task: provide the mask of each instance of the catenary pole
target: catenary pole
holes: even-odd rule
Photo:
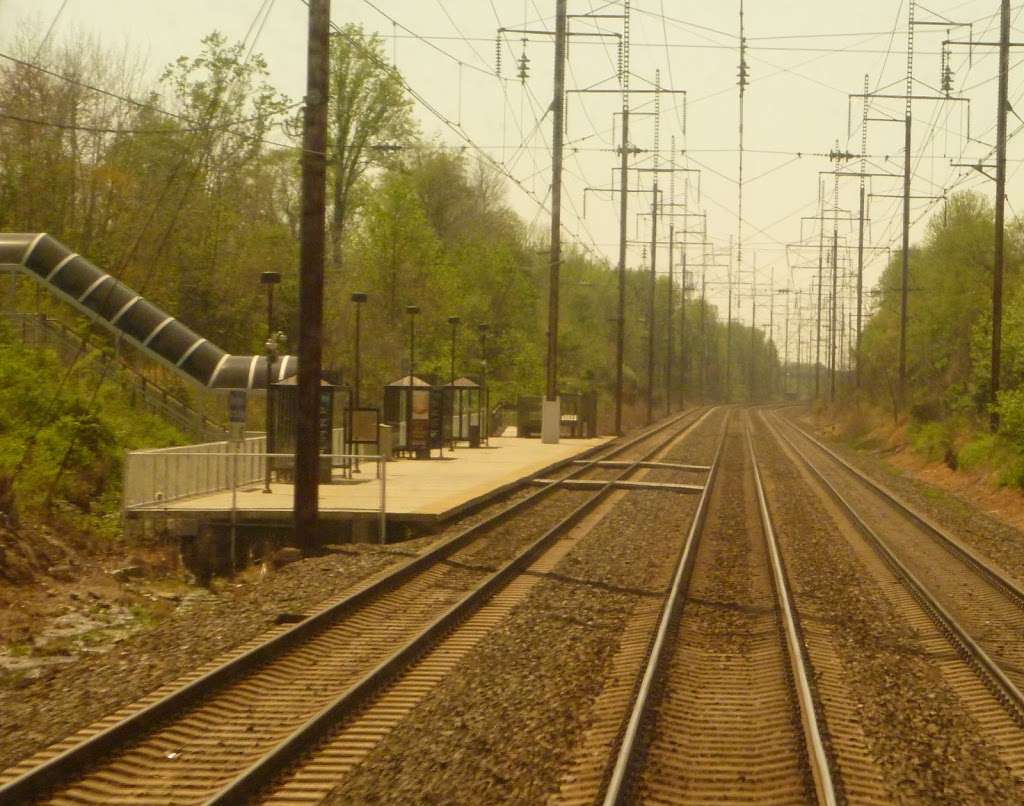
[[[298,372],[294,502],[294,521],[296,542],[305,551],[309,551],[316,542],[318,522],[318,476],[321,439],[319,409],[322,351],[323,287],[325,235],[326,150],[329,62],[330,0],[310,0],[308,23],[307,86],[305,101],[302,163],[302,216],[300,221]]]
[[[556,0],[555,64],[554,69],[552,164],[550,260],[549,273],[547,360],[546,373],[546,403],[543,413],[542,434],[544,443],[555,443],[559,442],[560,416],[558,400],[558,343],[559,321],[559,292],[561,253],[561,209],[564,126],[567,0]]]
[[[622,68],[621,82],[622,88],[622,131],[620,149],[620,207],[618,273],[618,301],[616,347],[616,379],[615,434],[623,435],[623,414],[625,343],[626,272],[627,244],[629,148],[629,54],[630,2],[625,0],[623,13]]]
[[[910,0],[908,15],[908,35],[904,137],[904,173],[903,178],[901,284],[897,402],[898,411],[903,408],[906,393],[908,302],[909,280],[909,256],[911,176],[913,69],[914,25],[915,1]]]
[[[1006,160],[1010,27],[1010,0],[1001,1],[997,127],[995,221],[994,263],[992,305],[991,375],[990,388],[990,425],[993,432],[999,427],[999,413],[996,406],[1001,383],[1002,304],[1004,263],[1004,227],[1006,184]]]

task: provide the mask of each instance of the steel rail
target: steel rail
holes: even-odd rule
[[[576,524],[616,488],[616,482],[642,468],[643,463],[706,419],[713,409],[709,409],[702,415],[654,447],[650,452],[604,483],[603,487],[457,602],[368,673],[333,700],[276,746],[205,802],[206,806],[222,806],[246,801],[268,785],[332,730],[345,715],[374,695],[381,686],[420,656],[429,651],[433,643],[469,617],[488,599],[518,576],[559,536]]]
[[[1005,708],[1012,719],[1024,729],[1024,694],[1007,676],[998,664],[898,557],[886,543],[859,515],[850,503],[807,457],[788,435],[763,419],[766,426],[777,438],[786,443],[820,485],[826,490],[855,527],[869,542],[900,579],[961,657],[978,672],[979,676]]]
[[[991,563],[915,508],[894,493],[883,487],[804,429],[787,418],[783,418],[773,415],[777,421],[784,423],[829,456],[862,483],[884,498],[895,507],[907,518],[933,537],[946,549],[971,566],[996,587],[1000,590],[1020,608],[1024,610],[1024,590]]]
[[[149,732],[173,715],[189,708],[225,687],[236,679],[281,656],[379,595],[389,591],[464,547],[483,531],[509,518],[560,489],[563,482],[597,467],[597,462],[622,453],[673,426],[688,417],[697,415],[685,428],[691,427],[710,412],[698,409],[685,412],[638,434],[621,444],[596,448],[593,452],[599,454],[586,465],[578,466],[562,479],[558,479],[427,551],[402,563],[389,574],[354,592],[340,601],[319,610],[255,647],[230,658],[226,662],[112,725],[84,739],[79,743],[23,773],[0,787],[0,803],[19,802],[37,797],[79,775],[84,768],[111,754],[134,739]],[[572,458],[552,466],[559,469],[573,464]],[[530,483],[525,481],[512,489],[522,489]]]
[[[731,411],[724,421],[720,438],[682,551],[648,656],[649,657],[619,749],[603,801],[606,806],[616,806],[627,803],[630,776],[642,741],[642,727],[667,655],[670,642],[669,634],[676,622],[687,591],[700,537],[705,523],[709,503],[726,439]]]
[[[769,509],[748,420],[746,424],[746,435],[757,495],[762,529],[770,560],[774,588],[776,592],[779,612],[783,625],[793,681],[798,700],[808,762],[814,782],[818,805],[834,806],[841,800],[832,773],[834,763],[826,747],[818,714],[815,688],[798,616],[792,602],[791,592]]]

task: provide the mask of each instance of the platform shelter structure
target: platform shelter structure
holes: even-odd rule
[[[441,457],[448,436],[449,424],[446,414],[446,396],[443,388],[433,387],[421,378],[407,375],[386,385],[384,389],[384,404],[383,408],[384,422],[394,429],[394,450],[411,457],[423,459],[431,458],[435,449]]]
[[[486,435],[483,433],[481,411],[484,406],[482,399],[482,391],[480,385],[465,377],[461,377],[444,386],[447,408],[450,414],[450,439],[453,444],[461,442],[467,443],[471,447],[479,447]]]

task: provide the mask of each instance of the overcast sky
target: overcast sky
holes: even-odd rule
[[[764,288],[774,270],[775,287],[808,285],[817,262],[818,172],[832,169],[827,154],[833,147],[859,153],[861,107],[847,96],[863,92],[865,73],[874,92],[903,93],[907,63],[906,2],[747,1],[745,20],[750,82],[746,95],[742,262],[747,281],[752,267]],[[501,37],[502,77],[494,75],[497,28],[552,29],[554,0],[333,0],[334,22],[357,21],[386,37],[387,49],[420,99],[415,110],[424,133],[447,144],[481,148],[520,184],[509,186],[509,201],[526,220],[544,227],[548,216],[539,206],[549,195],[553,48],[549,38],[534,34],[524,48],[531,65],[525,84],[516,79],[516,63],[524,49],[520,33]],[[650,89],[659,69],[662,87],[680,92],[660,96],[660,166],[701,170],[675,174],[675,203],[688,199],[690,213],[706,212],[709,236],[724,267],[731,239],[737,239],[739,0],[718,3],[636,0],[632,5],[631,86]],[[270,8],[255,47],[267,57],[274,84],[297,100],[304,91],[306,8],[299,0],[0,0],[0,43],[7,51],[17,24],[26,19],[45,32],[63,6],[53,36],[87,32],[118,48],[128,43],[146,59],[151,77],[177,55],[194,53],[202,36],[215,29],[243,39],[262,9]],[[976,172],[949,163],[987,158],[993,143],[997,60],[993,48],[953,48],[954,93],[970,98],[970,129],[966,103],[914,102],[915,196],[941,195],[955,186],[992,194],[992,183]],[[612,184],[621,95],[572,93],[569,100],[563,219],[574,240],[616,262],[619,202],[611,194],[583,190]],[[940,43],[946,38],[990,41],[998,36],[997,0],[933,0],[916,18],[973,23],[973,28],[917,27],[914,92],[934,96],[940,84]],[[617,38],[576,36],[570,43],[568,88],[616,88]],[[900,219],[900,179],[877,178],[870,184],[868,242],[874,248],[899,245]],[[902,174],[903,123],[871,122],[868,127],[869,171]],[[636,94],[631,142],[642,149],[654,148],[654,95]],[[630,194],[630,237],[649,239],[649,194]],[[839,221],[840,264],[855,265],[856,221]],[[621,14],[622,2],[569,0],[570,14]],[[842,178],[837,219],[857,215],[857,179]],[[621,20],[573,20],[572,31],[622,32]],[[1020,188],[1021,148],[1010,141],[1010,209]],[[902,101],[874,101],[872,118],[903,117]],[[923,198],[913,200],[915,220],[941,209],[942,202]],[[884,251],[873,248],[865,281],[873,284],[884,263]],[[696,229],[700,220],[676,208],[676,230]],[[1020,102],[1022,80],[1011,72],[1010,103]],[[702,249],[694,244],[686,250],[690,265],[703,263]],[[654,172],[633,175],[632,185],[650,188]],[[659,173],[664,202],[669,200],[670,174]],[[641,265],[641,246],[630,246],[630,265]],[[655,167],[649,152],[636,160],[637,167]],[[709,281],[724,279],[725,268],[709,270]],[[826,197],[832,207],[833,178],[827,178]],[[1011,133],[1022,122],[1010,116]],[[1024,5],[1014,6],[1015,25]],[[749,320],[749,301],[740,315]],[[667,269],[664,250],[658,265]]]

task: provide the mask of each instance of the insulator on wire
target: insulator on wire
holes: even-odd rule
[[[953,92],[954,74],[951,67],[951,53],[948,42],[944,42],[942,47],[941,56],[941,73],[940,80],[942,91],[948,96]]]
[[[502,50],[501,37],[500,33],[496,35],[495,52],[496,75],[501,78],[502,66]]]
[[[525,38],[522,40],[523,44],[523,51],[521,56],[518,61],[518,77],[524,85],[529,75],[529,66],[530,60],[526,54],[526,44],[527,40]]]

